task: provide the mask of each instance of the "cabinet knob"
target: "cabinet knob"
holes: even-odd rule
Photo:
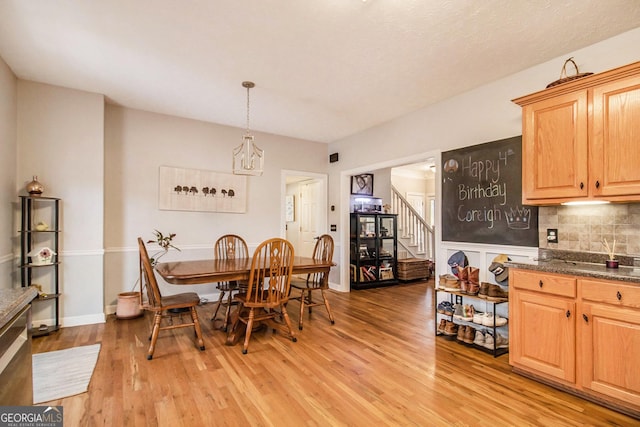
[[[588,323],[588,319],[589,320],[587,315],[585,314],[582,315],[582,316],[585,322]]]
[[[566,312],[566,316],[568,319],[571,315],[571,314],[570,310],[567,310]]]
[[[542,288],[543,286],[543,282],[541,279],[539,282],[539,287]]]
[[[582,190],[584,188],[584,184],[582,181],[579,185],[580,189]]]
[[[622,296],[620,292],[618,291],[616,295],[617,299],[620,300],[621,300]]]
[[[598,189],[600,186],[600,184],[598,180],[595,182],[595,187]]]

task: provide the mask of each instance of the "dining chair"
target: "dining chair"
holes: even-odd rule
[[[248,286],[246,293],[237,293],[234,297],[234,301],[238,302],[238,308],[233,314],[234,322],[228,333],[228,337],[238,333],[239,322],[246,324],[245,336],[242,353],[248,353],[248,347],[254,323],[270,320],[283,319],[288,329],[292,342],[297,342],[286,308],[289,296],[291,275],[294,261],[294,248],[290,242],[281,238],[272,238],[261,243],[256,249],[252,258]]]
[[[141,268],[143,272],[145,283],[141,283],[141,287],[146,284],[148,303],[144,305],[144,309],[154,312],[152,331],[150,338],[150,345],[148,350],[147,359],[152,360],[159,332],[159,331],[194,326],[198,347],[202,352],[205,348],[203,338],[196,308],[200,301],[198,294],[194,292],[189,292],[166,296],[162,296],[144,243],[142,239],[138,237],[138,242]],[[178,311],[182,309],[188,309],[190,313],[192,321],[187,323],[182,321],[179,323],[172,322],[175,315],[169,314],[171,310]],[[163,318],[172,318],[170,324],[161,327],[161,324]]]
[[[227,234],[218,238],[214,245],[214,259],[248,258],[249,256],[247,244],[243,238],[234,234]],[[233,292],[246,292],[247,285],[247,281],[225,281],[217,283],[216,287],[219,291],[219,297],[217,305],[212,317],[211,321],[215,320],[221,307],[225,307],[225,313],[222,330],[227,331],[230,315],[231,306],[234,305],[233,296]],[[225,301],[225,294],[227,297]]]
[[[301,291],[299,296],[291,297],[290,300],[298,300],[300,304],[299,330],[303,329],[304,308],[307,307],[310,317],[312,312],[312,307],[324,305],[327,311],[331,325],[336,323],[335,322],[325,290],[329,289],[328,282],[328,271],[326,272],[309,273],[305,279],[292,278],[291,283],[291,287]],[[325,234],[318,237],[313,252],[313,258],[324,262],[331,263],[334,249],[334,242],[332,236]],[[322,297],[322,301],[313,302],[312,295],[314,291],[319,291]]]

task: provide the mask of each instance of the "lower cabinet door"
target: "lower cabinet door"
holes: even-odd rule
[[[582,378],[582,386],[593,391],[627,402],[640,407],[640,310],[636,310],[606,305],[583,303],[581,311],[583,315],[579,322],[579,330],[581,334],[581,356],[583,361]]]
[[[574,383],[576,375],[575,362],[576,358],[575,337],[576,326],[575,315],[575,303],[573,299],[562,298],[528,292],[517,291],[512,293],[510,304],[510,364],[525,369],[531,372]]]

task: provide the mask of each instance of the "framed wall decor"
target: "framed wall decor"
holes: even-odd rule
[[[373,174],[360,174],[351,176],[351,194],[360,195],[373,196]]]
[[[159,171],[159,209],[164,210],[219,212],[238,213],[245,213],[247,208],[247,177],[233,174],[202,170],[160,166]]]

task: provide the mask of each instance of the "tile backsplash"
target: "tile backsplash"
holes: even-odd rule
[[[544,248],[586,252],[607,253],[602,243],[605,238],[611,246],[615,239],[615,253],[619,255],[640,255],[640,203],[626,204],[612,204],[577,206],[547,206],[539,208],[539,247]],[[558,229],[558,243],[547,243],[547,228]]]

